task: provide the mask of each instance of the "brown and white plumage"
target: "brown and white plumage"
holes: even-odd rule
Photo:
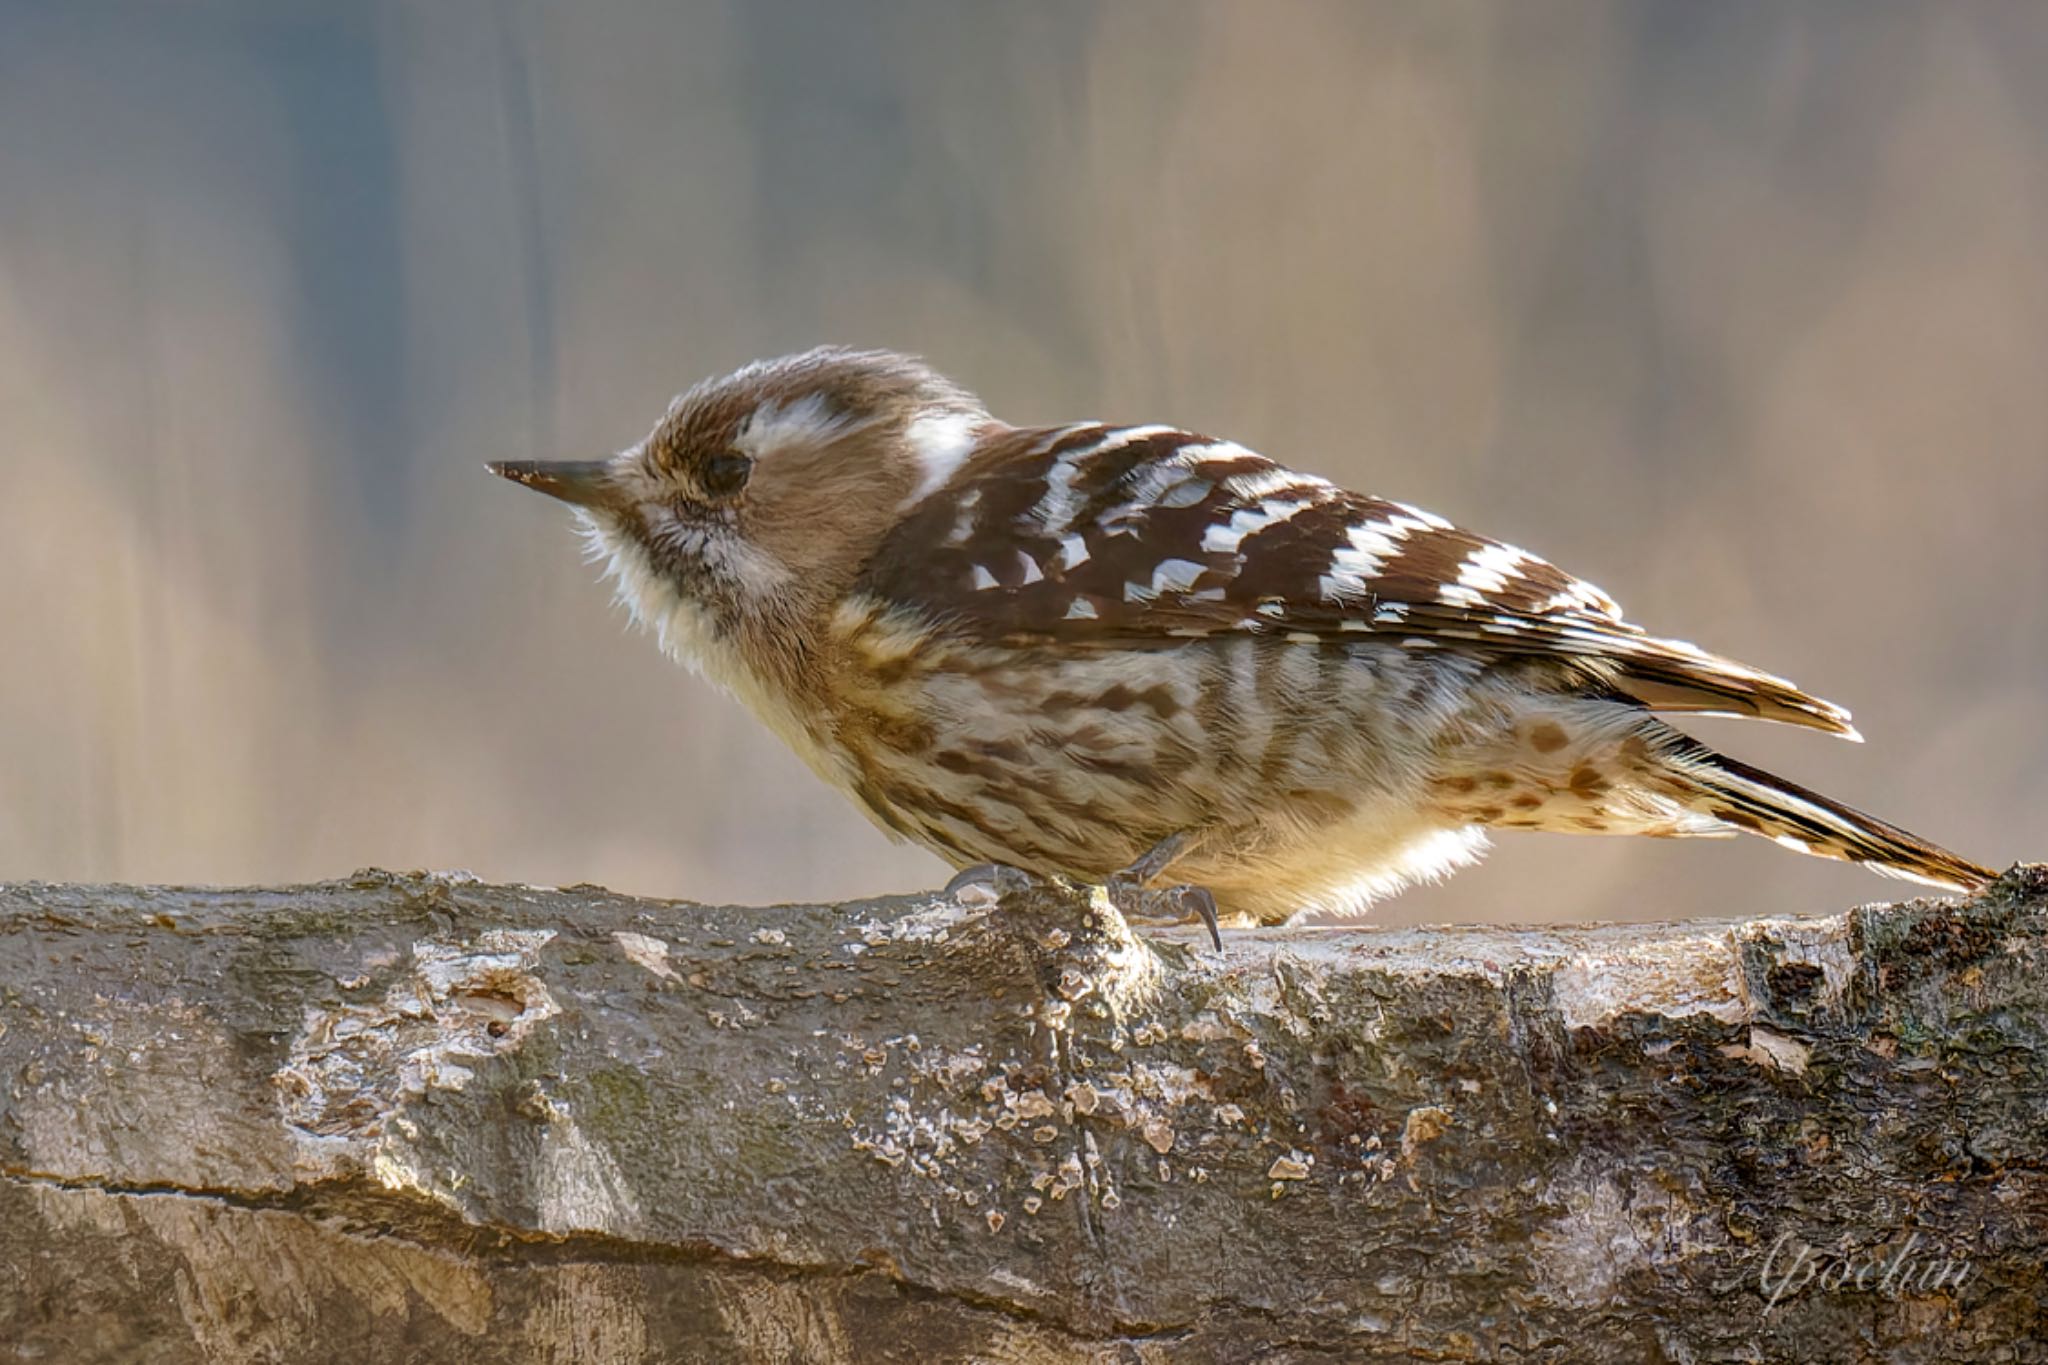
[[[675,653],[730,688],[886,828],[962,866],[983,861],[1100,880],[1174,835],[1185,839],[1168,879],[1207,886],[1224,908],[1274,922],[1306,910],[1345,912],[1476,857],[1488,828],[1682,835],[1764,834],[1790,846],[1940,885],[1974,887],[1991,874],[1908,834],[1720,755],[1656,719],[1655,711],[1751,715],[1854,737],[1846,712],[1781,679],[1629,625],[1608,595],[1534,556],[1405,505],[1352,493],[1230,443],[1163,426],[1009,427],[922,364],[888,353],[826,350],[755,366],[686,394],[644,444],[573,476],[522,465],[502,471],[576,501],[629,606]]]

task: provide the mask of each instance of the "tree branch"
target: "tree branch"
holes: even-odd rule
[[[0,1247],[0,1338],[50,1359],[848,1360],[1724,1359],[1977,1360],[2048,1337],[2048,973],[2048,868],[2029,867],[1966,903],[1914,901],[1824,918],[1656,926],[1230,933],[1220,957],[1181,930],[1141,939],[1085,896],[1047,887],[983,911],[921,897],[831,907],[723,908],[382,872],[308,887],[228,891],[21,884],[0,888]]]

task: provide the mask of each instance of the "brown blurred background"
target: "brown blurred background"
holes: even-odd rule
[[[1998,865],[2048,849],[2048,6],[2005,3],[1445,3],[902,3],[305,4],[0,1],[0,876],[234,882],[330,876],[370,863],[718,900],[832,899],[936,884],[940,866],[883,838],[740,711],[627,634],[555,508],[487,477],[485,458],[600,454],[637,439],[680,387],[748,359],[832,340],[922,351],[1015,421],[1175,420],[1526,545],[1614,591],[1639,621],[1779,671],[1854,709],[1869,746],[1762,727],[1700,726],[1731,749]],[[1386,908],[1390,921],[1658,916],[1818,909],[1893,895],[1894,885],[1762,844],[1508,837],[1484,867]]]

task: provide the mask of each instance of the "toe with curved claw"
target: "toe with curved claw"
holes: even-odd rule
[[[1191,884],[1154,888],[1146,884],[1165,871],[1186,846],[1185,836],[1176,835],[1162,842],[1130,866],[1110,875],[1103,883],[1113,905],[1125,918],[1156,923],[1183,923],[1195,918],[1207,927],[1214,947],[1220,951],[1222,946],[1216,901],[1209,889]],[[1038,886],[1040,879],[1021,869],[998,863],[979,863],[960,870],[946,884],[942,894],[958,900],[991,903]]]
[[[1036,878],[1019,868],[997,863],[983,863],[970,866],[956,873],[945,885],[943,895],[957,898],[961,892],[979,890],[988,900],[996,900],[1031,889],[1037,882]]]
[[[1207,928],[1211,936],[1213,947],[1220,953],[1222,946],[1216,901],[1212,892],[1205,887],[1194,885],[1181,885],[1168,888],[1163,893],[1167,904],[1180,913],[1181,918],[1198,918]]]
[[[1138,923],[1177,924],[1198,918],[1208,929],[1214,947],[1220,951],[1222,947],[1216,902],[1208,888],[1195,885],[1180,885],[1163,888],[1147,888],[1119,875],[1104,883],[1110,901],[1127,920]]]
[[[1213,946],[1219,951],[1222,947],[1215,896],[1206,887],[1184,884],[1155,889],[1146,884],[1166,872],[1188,847],[1188,836],[1176,833],[1159,843],[1125,869],[1111,875],[1105,884],[1112,901],[1129,918],[1160,918],[1175,923],[1197,918],[1209,929]]]

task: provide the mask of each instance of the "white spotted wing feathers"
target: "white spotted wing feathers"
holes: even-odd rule
[[[1126,647],[1214,636],[1261,635],[1297,641],[1342,643],[1367,638],[1420,650],[1453,650],[1500,660],[1547,658],[1585,669],[1588,677],[1655,710],[1742,714],[1854,736],[1847,712],[1769,674],[1629,625],[1609,595],[1526,551],[1473,534],[1412,506],[1348,492],[1322,479],[1287,469],[1243,447],[1167,427],[1082,424],[1052,429],[995,428],[971,451],[946,463],[948,479],[923,494],[870,562],[860,587],[883,600],[920,610],[949,630],[983,639]]]

